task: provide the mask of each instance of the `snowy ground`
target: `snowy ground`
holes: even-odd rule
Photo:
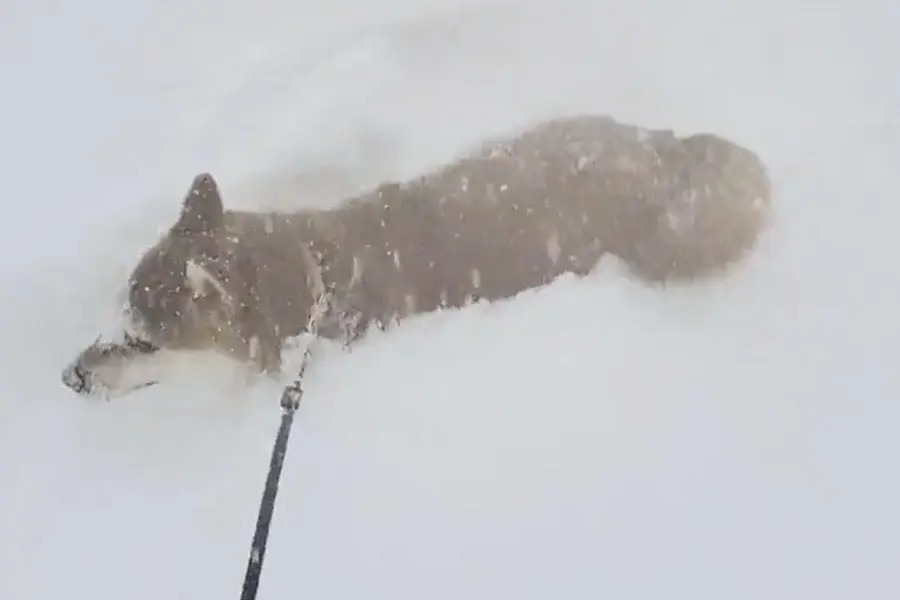
[[[262,383],[245,394],[230,392],[219,364],[197,365],[198,374],[110,405],[78,398],[60,385],[59,370],[104,323],[111,301],[137,254],[173,217],[193,173],[206,168],[218,175],[230,204],[263,205],[252,193],[259,174],[337,166],[355,183],[407,176],[446,160],[470,142],[536,118],[578,111],[604,112],[644,125],[717,131],[752,147],[769,160],[776,186],[776,223],[748,265],[726,281],[662,293],[631,283],[610,263],[588,282],[567,280],[509,303],[418,319],[389,335],[375,336],[350,356],[329,356],[312,370],[288,454],[259,598],[560,598],[809,599],[896,598],[900,592],[900,488],[896,474],[900,388],[900,277],[896,265],[900,142],[900,15],[895,3],[780,2],[775,0],[667,2],[372,0],[225,2],[46,2],[11,1],[0,8],[0,165],[0,196],[7,219],[0,249],[2,356],[0,382],[0,599],[237,598],[278,415],[278,386]],[[294,201],[327,203],[327,194]]]

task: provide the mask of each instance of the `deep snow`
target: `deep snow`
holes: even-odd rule
[[[513,301],[416,319],[388,335],[375,335],[351,355],[329,354],[312,368],[289,448],[259,598],[784,598],[894,598],[900,594],[900,488],[896,475],[900,343],[897,221],[900,147],[900,11],[893,2],[741,2],[637,0],[631,3],[366,0],[230,2],[13,2],[0,9],[0,154],[5,223],[0,252],[3,347],[0,386],[0,598],[237,598],[277,420],[279,386],[263,382],[245,393],[233,391],[222,363],[198,364],[178,382],[108,404],[75,397],[58,382],[63,364],[107,322],[114,295],[140,250],[172,219],[193,173],[204,168],[217,173],[229,203],[260,207],[268,200],[252,196],[262,174],[337,166],[351,185],[407,176],[446,160],[473,141],[541,117],[576,111],[604,112],[639,124],[723,133],[759,151],[772,167],[776,220],[750,261],[727,280],[667,291],[644,288],[610,262],[588,281],[563,280]],[[314,188],[305,202],[334,201]]]

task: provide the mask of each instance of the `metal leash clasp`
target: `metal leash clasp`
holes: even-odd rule
[[[294,412],[298,407],[302,399],[303,391],[302,384],[306,369],[312,357],[313,345],[317,343],[319,326],[330,312],[333,303],[334,291],[333,287],[322,292],[317,299],[310,312],[307,328],[311,338],[304,351],[299,370],[293,382],[286,386],[283,391],[280,402],[281,410]]]

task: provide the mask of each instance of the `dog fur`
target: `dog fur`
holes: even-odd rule
[[[718,136],[704,133],[679,138],[667,130],[654,130],[621,123],[605,116],[578,116],[541,123],[518,136],[487,141],[481,149],[437,171],[403,183],[387,183],[327,210],[300,210],[288,213],[225,210],[215,179],[205,172],[194,179],[176,223],[140,260],[130,276],[123,339],[113,342],[99,340],[84,350],[63,372],[65,384],[81,393],[122,389],[123,372],[161,350],[217,350],[262,372],[279,372],[283,341],[304,332],[316,299],[329,290],[333,301],[317,335],[351,344],[373,325],[385,327],[408,316],[445,307],[461,307],[473,301],[510,298],[524,290],[548,284],[562,273],[589,274],[606,253],[620,257],[638,277],[649,282],[685,281],[723,273],[752,249],[769,213],[771,189],[765,166],[755,153]]]

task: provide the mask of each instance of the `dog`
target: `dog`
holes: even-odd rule
[[[513,297],[525,290],[547,285],[564,273],[587,276],[605,255],[617,256],[635,276],[649,283],[686,282],[725,273],[754,247],[770,211],[771,187],[766,166],[757,154],[720,136],[704,133],[678,137],[670,130],[642,128],[602,115],[578,115],[539,123],[518,135],[494,138],[441,169],[401,183],[388,182],[328,209],[267,212],[225,210],[216,179],[207,172],[195,176],[174,225],[140,259],[129,277],[121,336],[89,345],[62,371],[64,384],[79,394],[115,394],[155,382],[147,366],[166,352],[182,350],[216,350],[259,373],[279,373],[284,342],[307,331],[311,313],[323,297],[330,298],[315,335],[351,346],[374,325],[385,329],[411,315]]]

